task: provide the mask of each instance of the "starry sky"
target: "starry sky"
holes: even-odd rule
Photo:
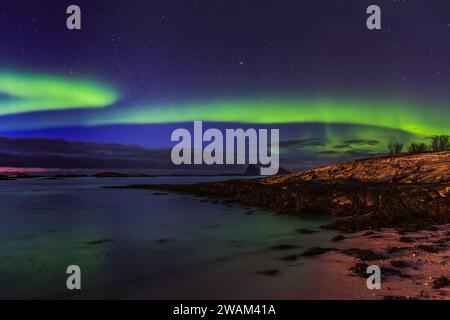
[[[192,120],[208,121],[208,127],[229,128],[279,128],[281,137],[281,165],[291,170],[298,170],[327,163],[384,153],[389,142],[427,141],[430,135],[450,133],[448,122],[450,111],[450,1],[398,0],[332,0],[258,1],[214,0],[128,1],[2,0],[0,4],[0,167],[108,168],[113,167],[148,169],[170,168],[170,133],[177,127],[192,127]],[[80,5],[82,14],[82,30],[71,31],[66,28],[66,8],[72,4]],[[371,31],[366,28],[366,7],[378,3],[382,13],[382,30]]]

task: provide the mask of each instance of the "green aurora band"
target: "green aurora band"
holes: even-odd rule
[[[124,108],[120,109],[105,109],[97,116],[87,119],[87,125],[163,123],[187,122],[198,120],[217,122],[253,123],[259,124],[282,123],[314,123],[360,125],[375,126],[390,129],[398,129],[419,136],[423,136],[435,134],[446,134],[450,132],[448,123],[449,111],[447,107],[428,107],[402,102],[391,102],[360,100],[350,100],[322,98],[318,99],[267,99],[241,100],[210,103],[196,103],[180,105],[174,105]]]
[[[8,128],[16,130],[57,127],[171,123],[190,122],[196,120],[219,122],[259,124],[301,123],[342,124],[352,126],[363,126],[402,131],[416,137],[422,138],[436,134],[450,134],[448,121],[450,114],[450,109],[444,105],[427,105],[396,99],[373,99],[355,98],[349,99],[324,97],[300,98],[272,97],[256,97],[244,99],[235,99],[211,102],[203,101],[187,103],[147,104],[131,106],[120,104],[118,92],[97,82],[58,77],[49,75],[29,74],[0,70],[0,109],[0,116],[20,114],[34,112],[33,120],[17,118],[14,124],[5,123],[0,126],[3,131]],[[91,110],[85,110],[67,115],[63,110],[91,108]],[[53,111],[51,118],[47,117],[45,111]],[[331,132],[330,136],[340,135]]]
[[[95,108],[107,106],[117,101],[119,97],[118,93],[109,88],[94,82],[85,80],[76,80],[46,75],[22,74],[14,72],[0,71],[0,94],[6,95],[9,98],[0,100],[0,115],[5,115],[41,111],[81,108]]]

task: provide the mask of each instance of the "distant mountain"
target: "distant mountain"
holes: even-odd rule
[[[18,172],[13,172],[8,175],[0,174],[0,180],[14,180],[18,178],[32,178],[32,176],[27,175],[29,174]]]
[[[141,174],[133,174],[114,172],[102,172],[94,174],[94,177],[98,178],[111,177],[146,177],[149,175]]]
[[[28,174],[20,172],[14,172],[8,175],[8,177],[12,179],[23,178],[28,178],[32,177],[28,175]]]
[[[260,169],[261,167],[261,165],[250,164],[247,168],[244,173],[245,176],[257,176],[261,175]],[[291,173],[287,170],[281,167],[280,167],[276,175],[281,175],[288,174]]]

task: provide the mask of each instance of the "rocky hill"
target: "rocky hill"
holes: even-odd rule
[[[314,181],[348,181],[371,182],[396,183],[437,183],[450,181],[450,151],[444,152],[427,153],[414,155],[388,156],[359,160],[317,168],[300,173],[285,175],[280,177],[266,179],[268,183],[277,183],[291,180]]]

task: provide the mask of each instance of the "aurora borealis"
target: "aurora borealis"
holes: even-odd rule
[[[16,114],[27,112],[34,112],[64,109],[103,107],[115,102],[118,97],[116,93],[107,88],[92,82],[60,78],[48,75],[26,75],[18,73],[0,71],[0,93],[9,96],[4,101],[0,101],[0,115]]]
[[[111,113],[101,117],[88,120],[88,125],[102,124],[147,123],[157,123],[186,122],[198,119],[215,122],[256,123],[264,124],[273,123],[322,123],[329,124],[336,123],[352,125],[369,125],[392,129],[400,129],[418,135],[434,134],[438,132],[448,133],[449,129],[447,119],[441,117],[440,113],[429,115],[426,106],[422,106],[397,102],[358,100],[340,100],[339,98],[297,99],[290,100],[260,99],[253,101],[240,100],[221,103],[195,103],[184,105],[174,105],[152,106],[140,108],[129,108],[116,113]]]
[[[320,164],[328,158],[350,158],[385,152],[388,142],[426,141],[432,134],[449,134],[450,96],[446,83],[450,80],[450,61],[448,57],[450,30],[446,19],[438,13],[450,9],[448,4],[429,5],[417,0],[406,3],[383,0],[383,30],[372,33],[363,28],[365,4],[353,0],[341,6],[326,0],[327,5],[305,1],[254,4],[231,1],[209,1],[175,3],[138,1],[128,4],[116,1],[79,2],[84,15],[82,31],[69,31],[64,28],[64,0],[41,6],[39,1],[24,8],[16,1],[6,0],[0,7],[0,136],[123,144],[158,149],[170,147],[170,130],[182,124],[202,120],[223,128],[241,126],[272,127],[281,128],[282,155],[287,163]],[[407,24],[414,18],[420,21],[418,25]]]
[[[107,109],[79,120],[75,118],[71,125],[90,126],[112,124],[116,125],[127,124],[146,124],[188,122],[200,119],[204,121],[219,122],[264,124],[273,123],[312,123],[360,125],[368,125],[391,129],[399,129],[417,135],[429,135],[441,132],[448,133],[449,128],[447,119],[441,116],[441,112],[429,115],[429,109],[433,106],[422,106],[411,103],[356,99],[352,100],[327,97],[311,99],[280,99],[266,98],[219,102],[201,102],[173,105],[152,105],[140,107],[124,106],[119,109]],[[0,92],[12,96],[0,103],[0,115],[67,109],[108,107],[118,101],[118,93],[92,82],[67,80],[49,76],[25,76],[17,74],[0,73]],[[58,126],[58,122],[52,124],[43,123],[41,127]]]

